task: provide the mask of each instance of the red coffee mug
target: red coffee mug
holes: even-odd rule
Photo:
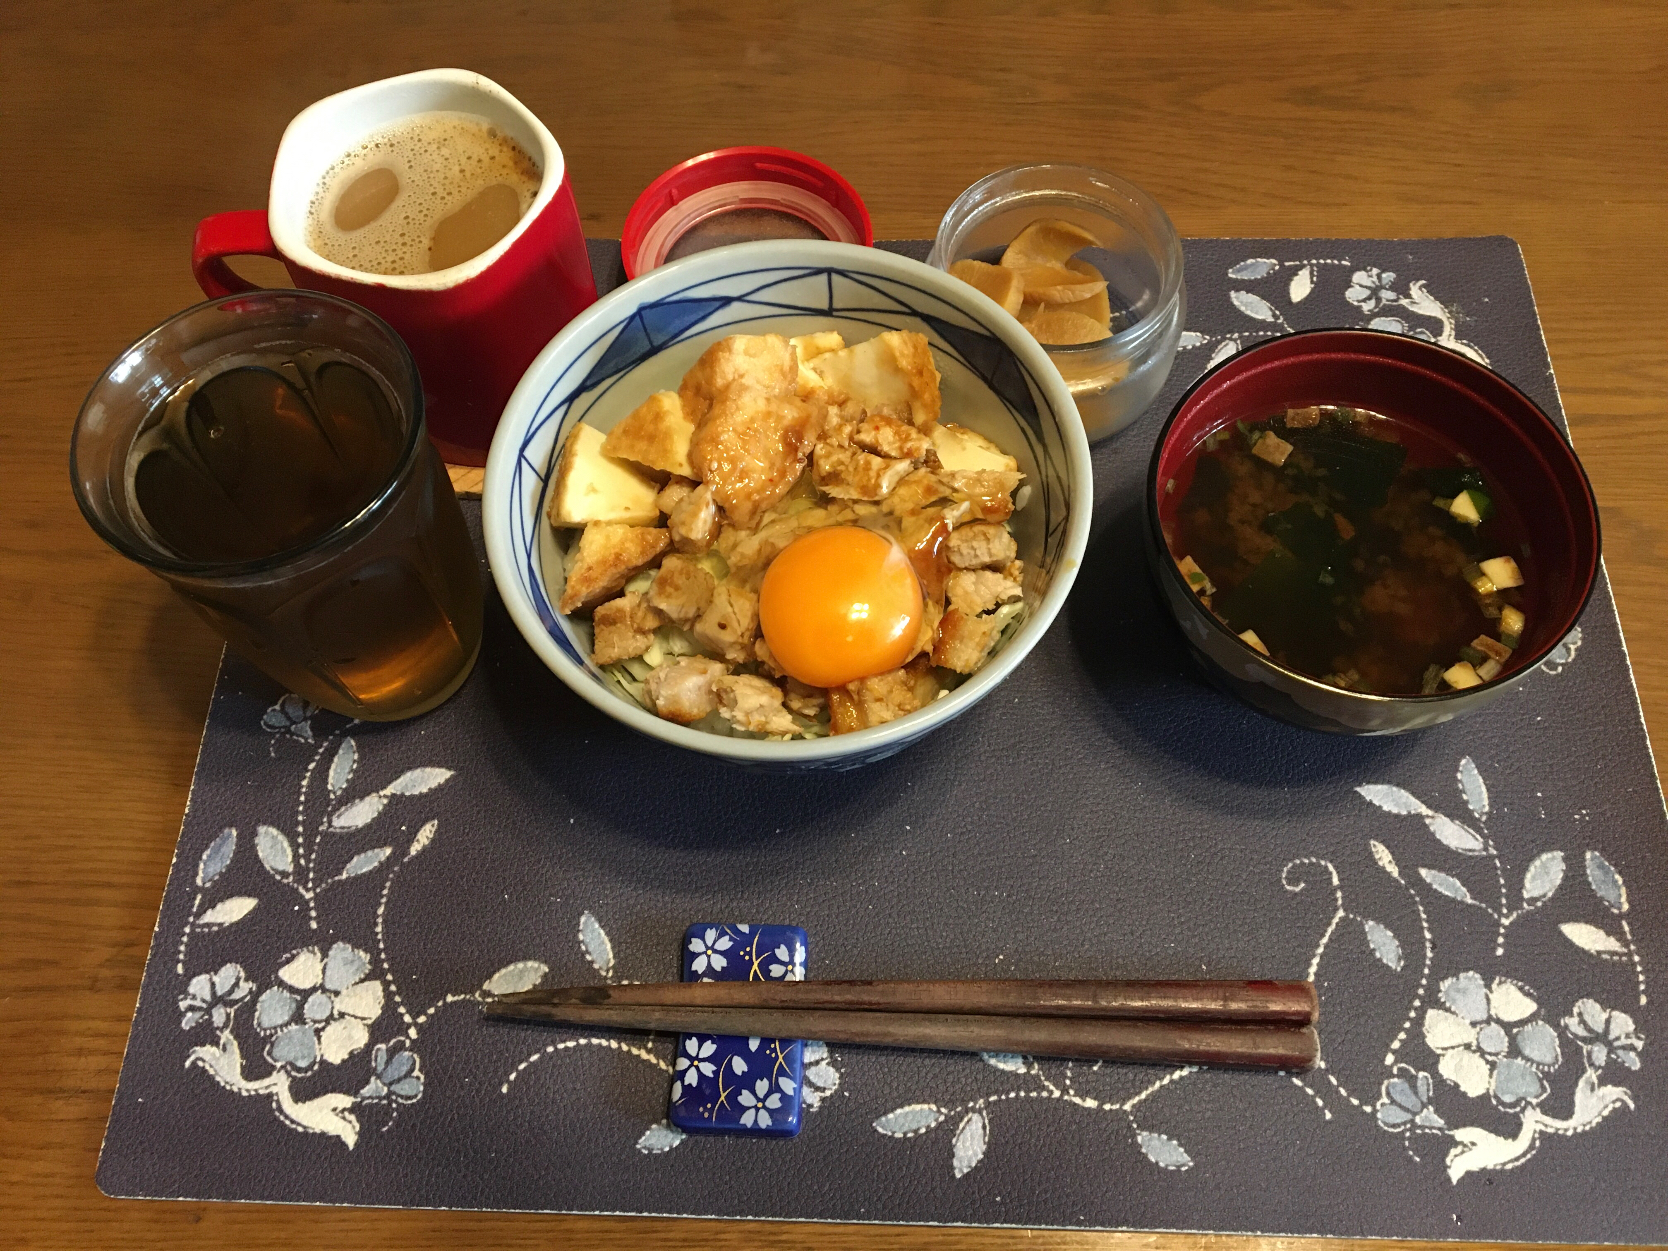
[[[563,326],[597,297],[586,246],[562,152],[545,125],[502,87],[476,73],[442,68],[376,81],[321,100],[298,115],[286,129],[275,158],[267,210],[222,213],[201,221],[193,242],[192,272],[211,299],[253,289],[224,263],[227,256],[263,255],[283,262],[296,286],[338,295],[376,312],[404,338],[420,368],[430,438],[449,462],[484,466],[494,430],[508,397],[535,356]],[[413,114],[435,111],[460,112],[483,118],[514,139],[538,162],[544,176],[533,204],[503,240],[465,264],[419,275],[377,275],[344,267],[319,256],[306,243],[306,214],[323,174],[370,132]]]

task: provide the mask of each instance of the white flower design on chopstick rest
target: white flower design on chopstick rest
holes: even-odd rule
[[[716,1040],[692,1035],[685,1038],[683,1051],[677,1056],[674,1074],[674,1084],[680,1082],[691,1090],[697,1085],[702,1076],[711,1077],[715,1075],[715,1067],[709,1058],[716,1050]]]
[[[703,935],[692,937],[689,942],[689,950],[696,955],[691,967],[696,974],[705,974],[709,968],[714,972],[720,971],[726,967],[728,960],[724,953],[733,946],[730,936],[716,928],[708,928]]]

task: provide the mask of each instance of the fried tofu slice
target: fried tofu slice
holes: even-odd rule
[[[945,586],[946,596],[950,607],[968,616],[979,616],[993,611],[1001,605],[1022,600],[1023,594],[1020,584],[1001,573],[986,569],[974,570],[958,570],[948,576]]]
[[[993,522],[973,522],[958,527],[951,532],[945,544],[946,554],[951,565],[956,569],[1001,568],[1017,557],[1017,543],[1004,526]]]
[[[841,350],[846,346],[843,337],[839,331],[829,330],[790,338],[789,342],[794,348],[801,363],[807,363],[816,357],[828,352]]]
[[[919,656],[906,666],[848,684],[844,689],[856,706],[857,714],[866,728],[884,724],[924,707],[936,698],[939,688],[930,660],[924,656]]]
[[[938,420],[941,404],[938,372],[934,365],[927,337],[915,332],[889,331],[839,351],[824,352],[811,360],[807,366],[827,383],[831,403],[850,403],[870,413],[887,413],[926,431]]]
[[[952,606],[945,611],[932,654],[933,664],[964,674],[971,674],[980,667],[1001,629],[1003,622],[998,615],[972,615]]]
[[[1018,472],[1019,468],[1018,460],[1005,453],[991,440],[971,429],[954,423],[941,423],[932,430],[931,439],[942,469],[949,471],[986,471]]]
[[[679,552],[700,554],[710,549],[719,534],[722,520],[710,486],[704,483],[682,496],[669,512],[668,525],[674,546]]]
[[[718,579],[692,556],[674,553],[664,558],[649,589],[647,601],[654,609],[683,626],[692,625],[709,608]]]
[[[570,433],[562,451],[551,489],[546,513],[551,524],[559,528],[585,526],[593,522],[610,522],[628,525],[653,525],[661,513],[654,499],[660,488],[655,481],[630,464],[610,457],[604,451],[605,435],[581,421]]]
[[[701,645],[733,664],[744,663],[752,658],[752,645],[758,633],[758,596],[738,579],[732,576],[715,586],[710,602],[692,628],[692,633]]]
[[[739,527],[750,528],[764,511],[784,497],[794,487],[803,472],[827,412],[818,398],[804,399],[791,389],[772,393],[747,385],[735,385],[716,396],[696,429],[690,450],[695,469],[726,516]]]
[[[911,424],[885,414],[871,414],[865,413],[849,432],[849,441],[856,447],[881,457],[920,462],[934,446],[929,436]]]
[[[698,429],[707,419],[711,408],[719,396],[739,386],[766,394],[787,394],[795,389],[800,359],[795,347],[784,336],[770,334],[757,336],[736,335],[727,337],[711,345],[682,379],[678,393],[684,417]]]
[[[604,440],[602,451],[607,456],[634,462],[660,472],[691,478],[695,475],[689,459],[689,447],[694,425],[685,417],[677,392],[663,391],[652,395],[611,429]]]
[[[884,500],[914,469],[917,462],[907,459],[889,459],[846,445],[825,442],[817,444],[812,462],[813,480],[820,491],[834,499],[873,501]]]
[[[728,666],[717,660],[702,656],[681,658],[662,665],[652,671],[646,681],[647,693],[658,715],[665,719],[684,724],[698,721],[716,709],[718,701],[713,682],[728,674]]]
[[[592,658],[595,664],[605,665],[641,655],[654,643],[656,629],[666,623],[666,617],[658,611],[640,594],[629,592],[619,598],[599,605],[592,614],[594,636]]]
[[[781,688],[766,678],[742,674],[716,678],[712,683],[720,715],[737,728],[752,733],[792,736],[800,733],[800,728],[784,705],[784,694]]]
[[[667,529],[592,521],[585,527],[572,560],[558,607],[561,613],[568,614],[600,604],[622,590],[629,580],[660,557],[671,544]]]

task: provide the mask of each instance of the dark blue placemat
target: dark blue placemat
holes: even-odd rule
[[[407,725],[352,725],[300,705],[230,658],[221,672],[98,1170],[111,1195],[417,1206],[1503,1240],[1668,1242],[1668,1084],[1652,983],[1668,965],[1668,850],[1662,801],[1607,584],[1601,585],[1576,635],[1518,691],[1471,720],[1395,739],[1338,739],[1284,727],[1229,701],[1196,675],[1142,568],[1139,485],[1161,417],[1211,358],[1288,327],[1379,325],[1431,337],[1486,359],[1556,414],[1559,402],[1518,248],[1506,238],[1443,240],[1197,240],[1188,242],[1189,332],[1164,397],[1131,430],[1095,449],[1096,527],[1068,612],[999,693],[901,756],[850,774],[757,777],[635,737],[583,704],[541,666],[492,599],[479,669],[448,705]],[[484,987],[677,977],[684,926],[711,916],[793,921],[815,936],[819,977],[1314,976],[1321,982],[1324,1067],[1300,1078],[808,1046],[804,1132],[783,1142],[686,1137],[665,1123],[672,1040],[483,1024],[471,997]],[[618,280],[617,251],[597,244],[599,286]]]

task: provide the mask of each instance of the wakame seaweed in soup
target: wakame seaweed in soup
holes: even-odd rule
[[[1216,431],[1203,442],[1168,538],[1179,568],[1209,609],[1251,646],[1287,666],[1347,689],[1398,695],[1432,694],[1489,681],[1509,667],[1525,627],[1523,588],[1529,552],[1496,486],[1479,467],[1406,423],[1350,407],[1315,404]]]

